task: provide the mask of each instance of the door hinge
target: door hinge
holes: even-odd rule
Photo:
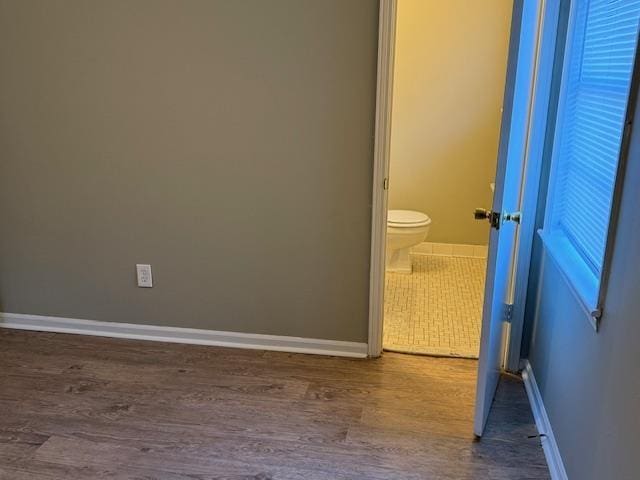
[[[389,180],[387,176],[383,181],[383,188],[384,190],[388,190],[389,184]]]
[[[513,313],[513,304],[504,304],[504,321],[508,323],[512,323]]]

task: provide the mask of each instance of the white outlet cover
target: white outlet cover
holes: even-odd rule
[[[138,287],[147,288],[152,288],[153,284],[151,265],[147,264],[136,264],[137,279],[137,283]]]

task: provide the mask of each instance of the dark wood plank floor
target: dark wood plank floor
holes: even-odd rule
[[[536,432],[521,380],[504,376],[485,437],[475,443],[472,432],[476,361],[386,354],[379,360],[356,360],[327,357],[5,330],[0,329],[0,479],[166,479],[170,480],[259,479],[349,480],[480,479],[548,479],[547,467],[537,438],[527,438]]]

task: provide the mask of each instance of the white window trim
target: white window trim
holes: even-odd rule
[[[602,313],[598,306],[599,286],[599,279],[579,256],[570,245],[567,239],[560,235],[552,235],[542,229],[537,232],[542,240],[547,254],[553,260],[565,281],[583,309],[593,327],[597,329],[597,322]]]
[[[581,258],[577,261],[572,257],[580,255],[572,249],[567,249],[561,235],[550,234],[547,226],[551,224],[551,208],[545,208],[544,228],[537,232],[542,240],[547,254],[554,262],[571,291],[580,304],[594,329],[598,330],[603,313],[617,221],[628,154],[630,134],[638,97],[638,89],[640,81],[640,49],[637,49],[635,58],[619,157],[616,173],[602,268],[598,278]],[[559,149],[555,148],[559,141],[560,132],[557,127],[554,134],[549,183],[546,205],[550,205],[555,196],[556,184],[555,180],[558,166],[558,155]],[[559,106],[556,117],[560,119],[564,111],[566,93],[565,74],[568,70],[572,45],[567,43],[564,54]],[[571,2],[568,27],[565,42],[572,38],[575,26],[576,9],[575,2]]]

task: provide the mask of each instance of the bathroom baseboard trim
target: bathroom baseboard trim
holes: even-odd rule
[[[108,337],[190,344],[277,351],[359,358],[365,358],[367,354],[367,344],[354,342],[296,337],[221,331],[187,328],[134,324],[26,314],[0,313],[0,327],[3,328]]]
[[[424,242],[411,248],[411,254],[457,257],[472,258],[487,258],[488,246],[484,245],[458,244],[428,242]]]
[[[540,434],[540,440],[550,472],[550,476],[552,480],[567,480],[567,475],[564,466],[550,422],[530,363],[527,359],[522,362],[523,366],[522,376],[533,414],[537,429]]]

